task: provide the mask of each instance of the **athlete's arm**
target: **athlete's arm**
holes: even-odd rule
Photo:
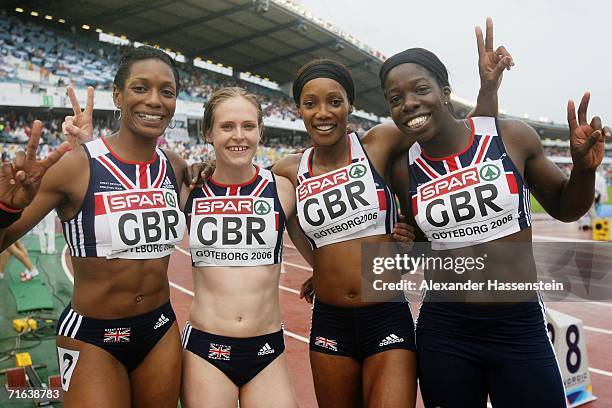
[[[486,21],[486,36],[484,40],[481,28],[478,25],[475,29],[478,53],[478,65],[481,84],[477,100],[477,104],[467,116],[487,116],[496,117],[498,114],[498,92],[502,79],[504,70],[510,70],[514,63],[511,56],[504,46],[500,46],[493,50],[493,24],[492,20],[489,16]]]
[[[520,121],[504,121],[502,126],[503,132],[520,136],[515,139],[526,151],[525,168],[524,172],[526,181],[534,196],[549,214],[555,218],[565,222],[575,221],[587,212],[593,202],[594,194],[595,170],[604,158],[605,138],[611,135],[610,128],[602,128],[600,117],[594,117],[589,124],[587,120],[587,108],[590,95],[586,93],[583,97],[578,112],[577,119],[573,101],[568,102],[568,121],[570,129],[570,147],[573,163],[573,167],[569,178],[566,178],[559,168],[546,157],[539,136],[534,129]]]
[[[403,155],[397,158],[392,164],[390,170],[391,187],[398,199],[400,206],[400,212],[404,217],[403,221],[412,227],[413,242],[426,242],[427,240],[421,230],[418,226],[414,218],[411,206],[409,202],[409,180],[407,159],[407,155]]]
[[[292,185],[295,187],[297,184],[297,174],[302,153],[295,154],[290,154],[284,157],[279,160],[272,166],[271,171],[276,175],[284,177],[291,181]]]
[[[75,161],[69,159],[70,153],[62,161],[58,163],[60,159],[71,147],[65,142],[46,158],[40,161],[36,160],[36,153],[43,125],[41,121],[34,121],[26,152],[18,152],[12,163],[3,163],[0,175],[0,201],[6,207],[17,210],[23,209],[21,216],[18,220],[0,233],[0,251],[4,250],[36,225],[54,208],[58,207],[66,197],[65,183],[70,181],[69,175],[82,174],[82,168],[70,164]]]
[[[286,225],[287,231],[293,243],[299,252],[309,265],[313,266],[313,252],[309,243],[307,242],[300,229],[295,214],[295,189],[290,180],[285,177],[276,175],[275,178],[277,190],[286,219]]]
[[[298,217],[294,216],[287,220],[287,231],[293,243],[298,251],[310,266],[312,267],[314,263],[314,257],[312,248],[299,227],[297,218]]]

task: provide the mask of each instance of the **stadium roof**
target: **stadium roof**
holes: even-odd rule
[[[379,55],[355,44],[303,15],[294,7],[284,7],[272,1],[260,0],[140,0],[134,1],[110,0],[32,0],[28,1],[12,1],[9,6],[22,7],[65,19],[67,23],[80,28],[84,23],[94,29],[99,27],[104,31],[126,36],[131,40],[167,48],[191,58],[199,57],[229,66],[237,70],[266,77],[281,84],[289,83],[300,66],[313,59],[326,57],[333,58],[347,65],[353,74],[357,88],[356,107],[386,117],[387,108],[379,86],[378,71],[382,63]]]

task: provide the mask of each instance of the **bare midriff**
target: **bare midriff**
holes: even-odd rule
[[[88,317],[100,319],[115,319],[136,316],[152,311],[167,302],[169,298],[169,287],[167,273],[169,256],[163,258],[146,260],[111,259],[90,257],[86,258],[71,257],[74,270],[74,288],[72,302],[72,306],[78,313]]]
[[[197,267],[193,269],[195,295],[190,311],[189,320],[192,326],[201,331],[231,337],[251,337],[277,332],[281,326],[281,318],[279,302],[279,287],[280,265],[235,267]]]

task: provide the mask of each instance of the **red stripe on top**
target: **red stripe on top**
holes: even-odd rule
[[[275,212],[275,230],[277,231],[279,230],[280,220],[280,216],[278,212]]]
[[[229,187],[229,191],[228,195],[238,195],[238,191],[240,187],[236,185],[230,185]]]
[[[15,213],[13,214],[19,213],[23,211],[23,209],[15,209],[8,206],[0,202],[0,210],[2,210],[9,213]]]
[[[252,194],[254,196],[259,196],[269,182],[269,180],[263,180],[263,181],[260,185]]]
[[[210,197],[213,196],[212,192],[205,182],[202,186],[202,190],[205,195],[206,196]]]
[[[445,160],[446,163],[449,169],[449,172],[453,172],[457,170],[458,168],[456,161],[454,159],[449,159]]]
[[[417,217],[416,216],[418,213],[417,196],[418,195],[415,195],[412,197],[411,204],[413,216]]]
[[[477,164],[481,162],[483,158],[485,153],[488,149],[491,137],[490,135],[486,135],[483,140],[481,144],[481,148],[478,154],[474,163],[475,164]]]
[[[126,189],[132,189],[132,185],[131,180],[130,180],[124,176],[121,172],[114,168],[107,158],[103,156],[100,156],[97,158],[100,163],[102,163],[105,168],[114,175],[117,180],[121,182]]]
[[[417,158],[415,161],[424,172],[426,172],[431,179],[436,179],[438,176],[429,169],[427,165],[421,158]]]
[[[94,197],[94,208],[95,216],[106,214],[106,210],[103,197],[101,194],[95,194]]]
[[[138,179],[139,183],[139,187],[142,189],[146,189],[148,186],[147,173],[149,166],[150,165],[139,165],[139,175]]]
[[[384,190],[377,190],[378,199],[379,205],[379,209],[382,211],[387,210],[387,201],[386,197],[385,192]]]
[[[506,178],[510,193],[514,194],[518,194],[518,186],[515,175],[512,173],[506,173]]]
[[[466,147],[459,152],[448,156],[437,158],[429,156],[422,150],[422,155],[429,160],[434,161],[441,161],[451,159],[457,156],[459,156],[466,152],[472,145],[474,141],[475,127],[472,118],[468,118],[470,125],[470,139]]]

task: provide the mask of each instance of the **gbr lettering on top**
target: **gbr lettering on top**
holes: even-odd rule
[[[254,266],[274,263],[274,255],[278,232],[278,215],[274,210],[274,199],[269,197],[236,196],[234,197],[207,197],[194,199],[190,225],[190,245],[193,263],[197,266],[228,265],[234,265],[238,262],[242,265]]]
[[[353,163],[335,171],[304,180],[296,189],[298,203],[297,208],[300,224],[307,235],[321,244],[354,234],[376,223],[378,215],[378,196],[372,173],[367,161]]]
[[[184,214],[179,210],[176,191],[167,189],[151,189],[141,190],[136,189],[124,191],[110,192],[96,194],[96,214],[105,213],[106,217],[96,217],[96,222],[106,222],[110,225],[111,243],[111,254],[107,257],[126,257],[139,259],[150,258],[152,253],[161,256],[168,255],[182,238],[184,222]]]
[[[426,236],[434,243],[444,243],[444,247],[459,247],[496,239],[521,230],[518,221],[519,196],[514,175],[510,172],[506,173],[501,160],[490,160],[468,167],[459,169],[444,176],[430,181],[417,187],[417,192],[413,199],[413,206],[416,210],[415,218]]]

